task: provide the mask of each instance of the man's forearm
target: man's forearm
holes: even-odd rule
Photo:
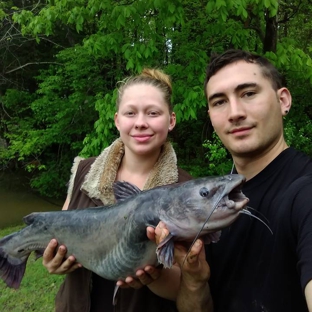
[[[193,286],[187,285],[183,282],[183,278],[181,279],[180,290],[177,299],[177,307],[179,312],[213,312],[213,303],[208,282],[200,285]]]
[[[177,296],[179,289],[181,272],[179,267],[175,265],[170,269],[162,269],[162,272],[160,278],[156,280],[152,283],[147,285],[150,289],[152,292],[161,297],[164,298],[171,300],[176,301]]]

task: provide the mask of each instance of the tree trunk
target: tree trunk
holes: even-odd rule
[[[269,15],[267,12],[266,19],[266,25],[265,36],[263,44],[263,53],[270,51],[275,52],[276,52],[277,40],[277,16],[269,17]]]

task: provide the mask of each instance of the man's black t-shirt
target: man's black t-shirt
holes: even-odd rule
[[[242,191],[250,200],[248,206],[252,208],[251,212],[266,222],[272,230],[274,235],[260,222],[243,214],[229,227],[223,230],[219,243],[207,245],[206,251],[207,259],[211,268],[211,278],[209,282],[216,312],[281,312],[308,311],[304,294],[305,285],[312,279],[312,162],[310,158],[290,148],[284,151],[260,173],[245,184]]]

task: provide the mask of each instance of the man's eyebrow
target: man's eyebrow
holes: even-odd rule
[[[208,97],[208,102],[212,101],[213,99],[221,97],[225,95],[224,93],[214,93],[216,94],[212,94],[212,95]]]
[[[251,82],[247,83],[245,83],[237,85],[234,90],[235,92],[240,91],[246,88],[253,87],[257,87],[257,83]],[[212,94],[212,95],[208,97],[208,102],[212,101],[213,99],[218,98],[226,95],[224,94],[226,93],[220,92],[218,93]]]
[[[246,88],[253,87],[257,87],[257,83],[251,82],[247,83],[249,82],[241,84],[240,84],[236,86],[235,91],[235,92],[240,91]]]

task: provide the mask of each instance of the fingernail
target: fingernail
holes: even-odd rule
[[[196,240],[195,245],[196,246],[198,247],[201,246],[202,243],[201,240]]]

